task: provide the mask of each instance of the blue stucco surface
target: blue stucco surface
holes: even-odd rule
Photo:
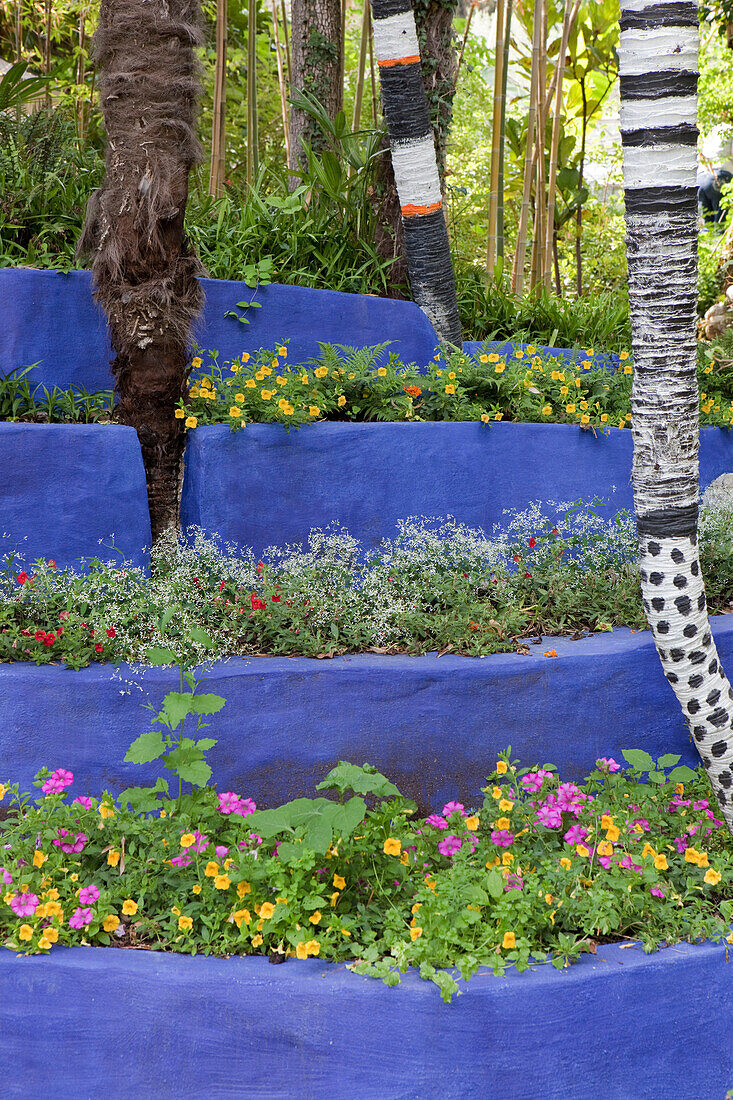
[[[253,547],[257,554],[268,544],[306,540],[310,529],[337,521],[368,545],[395,534],[396,521],[412,515],[450,516],[490,533],[494,524],[504,521],[504,509],[524,510],[531,500],[563,502],[598,497],[609,503],[608,514],[633,507],[630,479],[633,445],[631,431],[612,428],[607,436],[568,425],[494,423],[420,423],[316,424],[289,431],[282,425],[252,425],[233,433],[226,424],[200,428],[188,434],[181,513],[182,527],[195,525],[234,544]],[[733,470],[733,434],[710,427],[701,431],[700,476],[702,489],[723,472]]]
[[[55,560],[59,567],[79,565],[80,559],[98,556],[104,560],[128,560],[138,566],[147,567],[151,535],[144,468],[137,436],[132,428],[115,425],[37,425],[0,423],[0,554],[20,554],[26,565],[40,557]],[[123,556],[111,550],[112,539]]]
[[[258,1096],[274,1100],[321,1100],[326,1097],[372,1100],[653,1100],[718,1100],[733,1080],[733,969],[724,946],[707,943],[694,946],[682,944],[646,957],[639,947],[605,946],[562,972],[546,965],[522,974],[476,974],[449,1006],[442,1003],[437,988],[409,972],[396,989],[352,974],[342,965],[292,960],[274,967],[264,958],[218,959],[106,948],[54,948],[49,957],[17,957],[9,951],[0,952],[0,1002],[4,1006],[0,1045],[4,1097],[11,1099],[52,1094],[60,1100],[80,1100],[103,1094],[111,1100],[204,1100]],[[707,1041],[700,1029],[703,1018],[711,1024]]]
[[[221,361],[290,339],[288,361],[297,363],[317,354],[319,341],[369,347],[390,339],[392,349],[407,362],[426,363],[434,353],[437,337],[427,318],[414,303],[330,291],[275,284],[251,290],[244,282],[202,279],[207,301],[193,335],[203,350],[217,349]],[[45,386],[79,386],[91,391],[113,387],[109,364],[111,356],[104,315],[93,303],[90,273],[76,271],[65,274],[50,271],[0,268],[0,299],[3,321],[0,331],[0,373],[39,362],[29,377]],[[231,309],[248,318],[249,325],[224,315]],[[261,308],[237,309],[238,301],[257,301]]]
[[[601,755],[622,760],[622,748],[643,747],[655,757],[673,751],[694,767],[698,759],[674,694],[665,679],[649,633],[620,629],[578,641],[547,638],[528,655],[500,654],[484,658],[359,655],[320,661],[302,658],[249,658],[216,663],[205,682],[205,690],[221,694],[228,702],[212,720],[207,734],[219,740],[208,756],[220,790],[235,790],[271,806],[293,797],[312,795],[316,784],[339,759],[375,765],[428,812],[452,798],[475,804],[498,751],[511,744],[513,756],[526,765],[553,762],[567,779],[583,778]],[[129,744],[147,728],[146,701],[158,708],[166,691],[177,689],[173,670],[148,669],[143,677],[123,665],[115,677],[111,666],[97,664],[79,672],[19,663],[0,667],[0,776],[27,791],[41,766],[70,768],[75,774],[72,797],[154,780],[162,768],[122,763]],[[711,621],[722,662],[733,663],[733,616],[717,616]],[[542,652],[554,648],[558,658],[545,658]]]

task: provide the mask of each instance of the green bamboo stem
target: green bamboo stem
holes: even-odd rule
[[[217,0],[216,33],[216,54],[214,80],[211,151],[209,186],[209,195],[219,199],[224,193],[224,183],[226,176],[226,73],[228,0]]]
[[[364,0],[364,5],[361,26],[361,33],[357,75],[352,123],[352,131],[356,132],[360,129],[366,66],[367,53],[370,36],[369,19],[370,5],[368,0]]]
[[[496,25],[492,135],[492,143],[490,169],[490,186],[486,259],[487,270],[490,274],[494,270],[496,255],[498,195],[499,181],[499,153],[501,142],[501,117],[502,111],[501,100],[503,84],[505,15],[505,0],[497,0],[496,13]]]
[[[543,283],[549,289],[551,285],[552,275],[551,258],[554,252],[558,157],[562,117],[562,89],[566,55],[570,33],[580,10],[581,0],[566,0],[565,6],[561,44],[554,76],[555,87],[548,184],[545,238],[545,248],[546,262]]]
[[[256,13],[257,9],[256,0],[248,0],[248,51],[247,74],[247,142],[246,173],[247,185],[252,186],[257,177],[259,170],[258,145],[257,91],[256,72]]]
[[[530,87],[523,179],[523,189],[521,209],[512,279],[512,291],[518,294],[522,292],[524,284],[524,269],[526,255],[533,171],[533,152],[535,144],[536,108],[539,85],[539,56],[541,33],[541,13],[539,0],[535,0],[533,23]]]
[[[283,25],[283,31],[285,55],[285,66],[288,89],[292,86],[292,71],[290,47],[290,40],[287,15],[285,4],[285,0],[280,0],[280,7]]]
[[[283,62],[283,49],[280,41],[279,26],[279,21],[276,0],[271,0],[275,48],[282,119],[284,141],[286,153],[286,163],[290,163],[290,134],[289,127],[288,94],[285,69]]]
[[[505,248],[505,214],[504,191],[504,167],[506,128],[506,106],[511,24],[513,9],[513,0],[507,0],[506,23],[504,38],[504,52],[502,82],[500,130],[499,165],[497,210],[496,249],[497,260],[503,260]]]

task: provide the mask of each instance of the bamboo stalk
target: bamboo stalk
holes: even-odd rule
[[[490,186],[486,256],[487,271],[491,273],[494,269],[496,254],[498,195],[499,177],[499,149],[501,141],[501,95],[503,81],[505,14],[505,0],[497,0],[495,50],[493,110],[492,123],[492,143],[490,167]]]
[[[226,65],[228,36],[227,32],[228,4],[227,0],[217,0],[216,33],[216,54],[214,82],[211,153],[209,187],[209,194],[216,198],[222,197],[224,190],[224,183],[226,175]]]
[[[282,118],[284,142],[286,151],[286,162],[290,163],[290,135],[289,126],[288,97],[283,60],[283,54],[279,32],[279,21],[276,0],[272,0],[272,11],[275,47]]]
[[[526,253],[532,181],[533,150],[535,141],[536,113],[536,104],[539,85],[539,57],[541,30],[541,14],[539,0],[535,0],[533,24],[530,88],[524,168],[522,201],[512,282],[512,291],[518,294],[522,292],[524,284],[524,269]]]
[[[504,172],[505,143],[506,133],[506,101],[509,57],[511,24],[513,8],[513,0],[507,0],[506,17],[506,24],[504,36],[504,52],[502,84],[500,128],[499,164],[498,181],[496,246],[496,252],[497,260],[504,258],[505,236]]]
[[[356,86],[352,122],[352,131],[357,132],[360,128],[362,106],[368,45],[370,36],[369,19],[370,5],[369,0],[364,0],[364,5],[361,26],[361,34]]]
[[[546,217],[546,201],[545,150],[547,107],[546,91],[547,33],[547,0],[540,0],[541,12],[541,33],[537,117],[537,181],[533,251],[533,257],[530,286],[534,287],[539,282],[543,282],[546,263],[545,252],[545,238],[544,233]]]
[[[379,119],[378,102],[378,95],[373,44],[371,7],[371,0],[369,0],[368,5],[369,9],[368,24],[368,45],[370,69],[370,75],[372,99],[372,124],[374,129],[378,128]],[[367,4],[367,0],[363,1]]]
[[[560,50],[554,74],[555,83],[549,170],[545,243],[545,251],[547,258],[544,279],[545,286],[550,289],[552,276],[550,258],[555,237],[555,215],[557,184],[558,154],[562,119],[562,89],[566,55],[570,33],[580,10],[581,0],[566,0]]]
[[[44,75],[49,78],[51,65],[51,33],[52,11],[52,0],[45,0],[44,46],[44,55],[43,59]],[[46,108],[51,106],[51,95],[48,83],[45,90],[44,99]]]
[[[16,46],[16,62],[21,62],[23,58],[22,57],[22,0],[17,0],[15,28]]]
[[[290,46],[290,41],[287,14],[285,4],[285,0],[280,0],[280,6],[283,25],[283,33],[285,54],[287,85],[289,89],[292,85],[292,72]]]
[[[340,95],[340,106],[343,107],[344,99],[345,59],[346,22],[347,16],[348,0],[341,0],[340,35],[339,83]]]
[[[247,108],[247,137],[246,178],[248,186],[252,186],[257,177],[259,169],[258,146],[257,89],[256,70],[256,48],[257,44],[256,33],[256,0],[248,0]]]
[[[86,21],[88,10],[85,6],[80,12],[79,27],[79,51],[77,61],[76,83],[80,86],[84,83],[86,65],[84,53],[86,46]],[[86,109],[83,99],[78,102],[78,119],[79,141],[83,145],[86,125]]]
[[[479,0],[473,0],[467,16],[459,53],[456,71],[456,84],[459,75],[471,22],[475,11],[479,5]]]

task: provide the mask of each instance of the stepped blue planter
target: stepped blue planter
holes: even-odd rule
[[[105,560],[127,560],[146,569],[151,538],[144,467],[136,433],[132,428],[115,425],[43,425],[0,423],[0,554],[18,554],[26,566],[38,557],[55,560],[58,566],[79,566],[80,559],[98,556]],[[121,550],[121,556],[112,549],[112,542]]]
[[[321,423],[289,431],[282,425],[252,425],[233,433],[227,425],[198,428],[188,434],[181,513],[182,527],[195,525],[229,542],[261,552],[266,545],[306,540],[310,529],[336,521],[348,528],[350,534],[371,545],[395,534],[395,522],[410,515],[437,516],[453,515],[458,521],[489,531],[504,519],[504,509],[525,509],[529,501],[567,501],[601,499],[609,503],[608,515],[633,507],[630,479],[633,446],[631,431],[612,428],[606,436],[571,425],[495,423]],[[709,427],[701,431],[700,476],[703,489],[721,473],[733,470],[733,433]]]
[[[546,965],[522,974],[477,974],[450,1005],[442,1004],[436,987],[409,973],[396,989],[349,973],[343,966],[311,960],[271,966],[265,958],[218,959],[106,948],[53,949],[49,957],[20,958],[5,950],[0,955],[0,999],[3,1009],[0,1050],[5,1098],[23,1098],[51,1093],[60,1100],[92,1096],[102,1083],[109,1099],[200,1100],[249,1094],[275,1100],[320,1100],[324,1097],[391,1100],[634,1100],[722,1098],[733,1080],[733,1052],[727,1039],[733,1027],[733,969],[724,946],[683,944],[646,957],[639,947],[605,946],[563,972]],[[709,1038],[700,1028],[702,1018],[712,1022]]]
[[[203,350],[218,349],[222,361],[289,339],[289,361],[297,363],[318,354],[318,341],[361,347],[391,341],[390,348],[406,362],[426,363],[433,356],[438,339],[428,319],[414,303],[368,296],[274,284],[253,290],[242,282],[202,278],[207,302],[193,335]],[[3,304],[3,324],[0,330],[0,361],[2,372],[37,363],[29,378],[48,387],[82,387],[90,391],[113,388],[109,365],[111,354],[104,314],[93,302],[90,272],[76,270],[67,274],[44,270],[0,268],[0,300]],[[254,300],[261,307],[238,311],[237,302]],[[247,318],[248,325],[224,314],[232,310]]]
[[[206,690],[221,694],[228,703],[212,720],[208,735],[219,739],[209,758],[219,790],[235,790],[269,806],[312,793],[316,784],[339,759],[372,763],[427,812],[454,798],[475,804],[498,751],[511,744],[513,756],[526,765],[553,762],[565,779],[581,779],[602,755],[622,760],[622,748],[641,747],[656,757],[674,751],[693,767],[699,761],[677,702],[663,674],[649,633],[621,629],[578,641],[547,638],[528,655],[500,654],[484,658],[357,655],[321,661],[301,658],[255,658],[216,663],[206,682]],[[114,677],[111,666],[95,665],[79,672],[21,664],[0,665],[0,781],[19,781],[22,790],[30,790],[32,778],[41,766],[70,768],[75,775],[72,797],[154,781],[159,768],[122,763],[129,744],[148,726],[142,703],[150,700],[157,710],[166,691],[178,688],[175,671],[149,668],[142,679],[124,665]],[[733,616],[717,616],[711,622],[723,664],[733,662]],[[542,652],[555,648],[558,658],[545,658]]]

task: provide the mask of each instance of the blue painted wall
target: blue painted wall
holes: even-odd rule
[[[396,989],[352,974],[343,966],[308,959],[271,967],[265,958],[193,958],[153,952],[93,948],[53,949],[49,957],[26,958],[0,952],[0,1064],[3,1068],[3,1095],[11,1100],[52,1095],[60,1100],[79,1100],[102,1092],[110,1100],[215,1100],[253,1095],[280,1100],[541,1100],[721,1100],[733,1080],[733,965],[725,962],[725,946],[681,944],[648,957],[637,947],[604,946],[563,972],[546,965],[522,974],[477,974],[450,1005],[443,1005],[436,987],[409,972]],[[711,1020],[711,1042],[702,1041],[700,1019]]]
[[[234,434],[226,424],[196,429],[188,435],[181,514],[182,527],[196,525],[235,544],[253,547],[257,554],[269,544],[305,540],[311,528],[339,521],[355,536],[371,544],[395,533],[395,522],[411,515],[454,516],[457,520],[490,532],[495,523],[504,522],[504,509],[524,509],[531,500],[571,501],[598,497],[609,502],[609,516],[622,507],[632,511],[631,467],[633,444],[630,430],[611,429],[605,436],[570,425],[479,423],[363,424],[323,423],[290,430],[278,425],[250,425]],[[704,489],[719,474],[733,469],[733,435],[719,428],[701,431],[701,485]]]
[[[553,762],[567,779],[585,777],[599,756],[620,757],[623,748],[641,747],[655,756],[676,751],[692,766],[698,760],[675,696],[665,679],[649,633],[622,629],[577,641],[547,638],[527,656],[508,654],[482,658],[357,655],[321,661],[302,658],[235,659],[213,665],[204,689],[225,696],[227,704],[212,720],[208,735],[220,740],[209,756],[218,789],[239,791],[266,806],[313,793],[316,784],[339,759],[372,763],[426,810],[438,808],[449,798],[474,803],[498,752],[511,744],[513,753],[525,765]],[[160,771],[155,765],[137,766],[121,762],[131,742],[148,727],[143,703],[151,701],[157,710],[166,691],[177,689],[173,671],[149,668],[143,677],[124,666],[114,679],[111,666],[95,665],[79,672],[21,664],[0,666],[0,779],[19,782],[26,791],[40,766],[71,768],[75,776],[72,797],[154,780]],[[733,663],[733,616],[712,619],[722,662]],[[541,655],[554,647],[557,659]]]
[[[98,556],[105,560],[126,560],[147,568],[151,535],[144,468],[137,436],[132,428],[115,425],[37,425],[0,423],[0,554],[21,554],[26,565],[39,557],[54,559],[59,567],[78,566],[80,558]],[[109,548],[113,539],[122,557]]]
[[[207,303],[193,334],[203,349],[218,349],[222,361],[290,338],[288,360],[296,363],[317,354],[319,341],[367,347],[391,339],[391,348],[407,362],[426,363],[433,355],[438,338],[426,317],[414,303],[337,292],[273,284],[252,290],[243,282],[202,279]],[[111,355],[104,316],[92,301],[90,272],[73,272],[66,274],[41,270],[0,268],[0,300],[4,322],[0,328],[0,373],[39,362],[30,378],[47,386],[79,386],[91,391],[113,387],[109,364]],[[237,311],[237,302],[255,300],[261,307]],[[251,321],[246,325],[224,315],[233,309]]]

